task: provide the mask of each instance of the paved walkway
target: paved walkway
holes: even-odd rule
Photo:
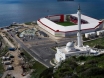
[[[9,71],[5,71],[7,72],[4,72],[3,76],[0,78],[5,78],[7,75]]]

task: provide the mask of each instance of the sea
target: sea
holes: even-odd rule
[[[96,19],[103,19],[104,17],[104,0],[0,0],[0,27],[3,27],[8,26],[14,22],[21,23],[28,22],[37,21],[39,18],[44,17],[49,15],[66,14],[70,14],[77,13],[78,6],[80,3],[81,9],[81,13],[85,15],[89,16]]]

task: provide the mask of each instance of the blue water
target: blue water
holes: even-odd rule
[[[16,22],[21,23],[26,22],[35,21],[41,17],[48,16],[46,15],[62,14],[67,14],[76,13],[77,11],[77,7],[79,3],[81,6],[81,10],[82,14],[84,14],[92,17],[98,19],[103,19],[104,17],[104,0],[81,0],[67,1],[57,2],[57,0],[0,0],[0,27],[7,26],[9,26],[12,22]]]

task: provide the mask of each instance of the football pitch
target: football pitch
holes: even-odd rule
[[[66,22],[57,22],[57,24],[64,26],[68,26],[77,25],[69,21],[64,21]]]

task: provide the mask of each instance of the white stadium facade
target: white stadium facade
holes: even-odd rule
[[[62,15],[64,14],[60,15],[52,15],[51,17],[51,15],[47,17],[40,18],[37,22],[38,26],[39,26],[46,31],[56,37],[65,37],[73,35],[76,35],[78,31],[78,27],[77,22],[78,19],[76,18],[78,17],[77,13],[75,14],[68,14]],[[95,32],[101,29],[102,29],[103,25],[103,21],[98,20],[87,16],[82,14],[81,15],[81,32],[82,34],[90,32]],[[58,22],[62,22],[66,21],[67,18],[69,18],[71,22],[75,23],[77,25],[67,26],[63,26],[56,23],[55,24],[56,20]]]

